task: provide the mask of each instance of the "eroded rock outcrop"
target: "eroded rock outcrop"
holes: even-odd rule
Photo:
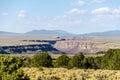
[[[97,47],[96,46],[96,44],[91,42],[87,42],[73,41],[57,41],[57,44],[56,42],[55,47],[62,48],[71,48],[78,47],[82,49],[89,49]]]
[[[87,42],[73,41],[57,41],[55,45],[54,46],[55,48],[62,51],[66,53],[77,53],[82,52],[89,53],[87,52],[91,53],[92,51],[90,50],[96,50],[97,49],[97,45],[99,44],[92,42]]]
[[[12,46],[0,46],[0,53],[3,54],[17,53],[35,53],[42,52],[55,53],[62,53],[62,52],[58,50],[49,44],[35,44],[31,45],[26,45]]]

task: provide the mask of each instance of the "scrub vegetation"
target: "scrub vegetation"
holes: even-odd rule
[[[31,57],[23,56],[19,57],[15,56],[3,55],[0,56],[0,80],[120,80],[120,59],[120,49],[109,49],[106,53],[105,55],[96,57],[86,57],[82,54],[84,53],[75,54],[74,56],[70,57],[64,54],[55,59],[52,59],[52,58],[48,53],[44,52],[39,53],[34,55]]]

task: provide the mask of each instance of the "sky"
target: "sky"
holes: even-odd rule
[[[72,33],[76,34],[80,34],[94,32],[101,32],[111,30],[120,30],[120,0],[0,0],[0,31],[6,31],[11,32],[24,33],[33,30],[39,30],[43,29],[52,30],[63,30]]]

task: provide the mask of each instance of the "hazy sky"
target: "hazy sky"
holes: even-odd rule
[[[73,33],[78,33],[76,34],[91,32],[103,31],[120,29],[120,0],[0,0],[0,31],[18,32],[21,33],[36,29],[38,30],[42,29],[55,30],[64,30]]]

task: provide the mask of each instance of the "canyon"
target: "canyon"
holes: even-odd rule
[[[74,54],[82,52],[85,54],[89,54],[93,53],[104,54],[108,49],[113,48],[120,48],[120,38],[118,37],[90,37],[80,36],[82,37],[78,36],[64,36],[60,37],[56,36],[54,37],[0,37],[0,54],[12,54],[10,53],[18,54],[22,54],[27,53],[31,54],[41,52],[45,52],[57,54],[65,53],[68,54]]]
[[[55,48],[54,48],[49,44],[34,44],[32,45],[26,45],[12,46],[0,46],[0,53],[3,54],[21,54],[28,53],[29,54],[34,53],[43,52],[54,53],[55,55],[55,53],[59,54],[62,53],[62,52],[58,50]]]

